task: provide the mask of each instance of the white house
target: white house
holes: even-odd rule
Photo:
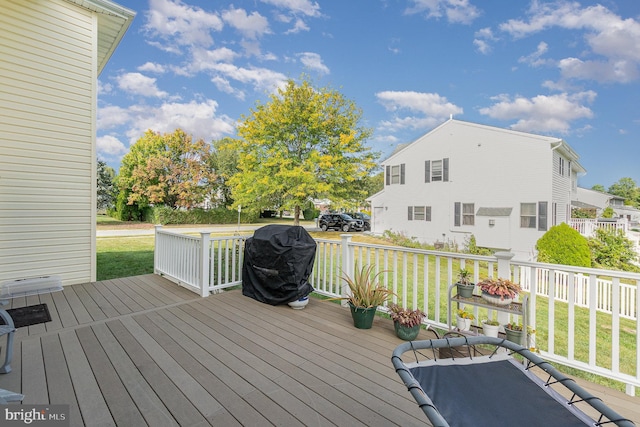
[[[135,15],[132,11],[108,0],[0,0],[0,281],[50,275],[60,275],[65,285],[96,280],[95,242],[96,202],[96,116],[98,76],[120,42]]]
[[[622,197],[594,190],[578,187],[576,195],[573,201],[574,207],[592,209],[596,211],[596,215],[600,215],[605,208],[610,207],[614,210],[615,216],[619,218],[625,218],[632,224],[637,224],[640,220],[640,210],[632,206],[624,205],[625,199]]]
[[[385,189],[369,198],[372,208],[372,231],[378,235],[386,230],[404,234],[425,243],[446,242],[464,246],[470,236],[474,235],[478,246],[514,252],[519,259],[530,259],[534,253],[536,241],[552,226],[570,219],[571,201],[577,190],[577,175],[585,172],[572,148],[563,139],[520,132],[451,119],[391,155],[383,164],[385,175]]]

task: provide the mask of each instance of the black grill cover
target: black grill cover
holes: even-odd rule
[[[314,289],[308,281],[312,271],[316,249],[316,242],[302,226],[268,225],[255,231],[254,236],[246,240],[244,254],[242,291],[244,295],[264,303],[275,305],[295,301],[311,293]]]

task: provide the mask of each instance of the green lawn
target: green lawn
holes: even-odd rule
[[[154,236],[123,236],[121,237],[103,237],[97,238],[97,281],[153,273],[154,253]]]

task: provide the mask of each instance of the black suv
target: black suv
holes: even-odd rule
[[[362,220],[355,219],[346,214],[342,213],[343,214],[325,214],[320,216],[318,224],[322,231],[326,231],[330,229],[341,230],[345,232],[354,231],[364,231],[364,224]]]
[[[371,230],[371,217],[367,214],[358,212],[356,213],[348,213],[346,214],[352,217],[352,218],[362,220],[364,224],[364,230],[367,231]]]

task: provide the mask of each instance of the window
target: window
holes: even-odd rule
[[[521,228],[536,228],[536,203],[521,203]]]
[[[431,170],[431,181],[442,181],[442,161],[440,160],[435,160],[437,161],[432,161]]]
[[[565,172],[565,167],[564,158],[560,157],[559,160],[559,174],[562,176],[564,176]]]
[[[463,219],[463,225],[474,225],[474,217],[475,219],[474,210],[474,204],[473,204],[466,203],[462,205]]]
[[[449,161],[448,157],[443,159],[430,161],[430,160],[425,161],[425,182],[435,182],[440,181],[449,182]]]
[[[418,221],[431,221],[431,206],[408,206],[408,219],[409,221],[413,220]]]
[[[473,203],[466,203],[454,202],[454,226],[467,225],[473,226],[475,222],[475,209]]]
[[[386,166],[386,185],[397,184],[405,184],[405,164],[399,164],[401,165]]]

